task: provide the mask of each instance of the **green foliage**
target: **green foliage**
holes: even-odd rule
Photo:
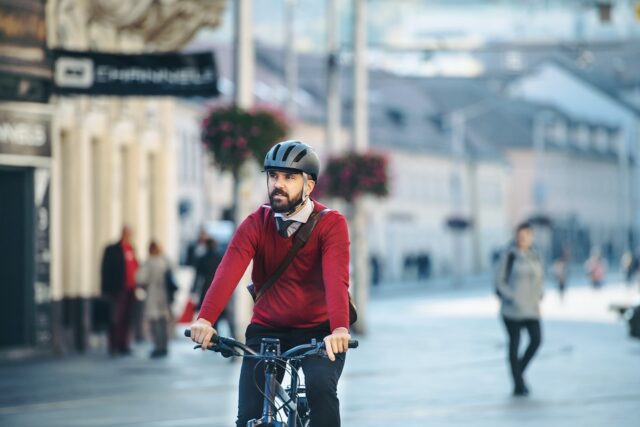
[[[387,158],[380,154],[371,152],[362,154],[351,152],[342,156],[330,158],[326,168],[320,179],[319,188],[322,193],[332,197],[337,197],[350,202],[364,194],[368,194],[382,197],[388,195],[388,174],[387,170],[388,162]]]
[[[212,153],[216,164],[223,170],[232,172],[235,176],[242,164],[252,156],[261,164],[265,154],[271,146],[285,138],[288,132],[288,125],[284,115],[277,111],[268,109],[263,107],[250,110],[245,110],[233,105],[229,106],[219,107],[210,110],[203,120],[202,125],[202,140]]]

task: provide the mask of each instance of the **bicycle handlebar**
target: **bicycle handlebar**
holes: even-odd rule
[[[220,349],[216,349],[216,347],[221,345],[226,347],[237,356],[243,356],[232,349],[236,348],[241,350],[246,354],[256,356],[260,355],[243,343],[230,338],[223,337],[218,335],[214,335],[211,340],[214,345],[208,349],[215,351]],[[280,357],[285,358],[292,358],[299,354],[304,355],[312,354],[325,349],[325,345],[324,340],[315,344],[303,344],[295,347],[281,354]],[[356,340],[349,340],[348,348],[357,348],[360,343]],[[191,329],[185,329],[184,334],[187,337],[191,337]]]

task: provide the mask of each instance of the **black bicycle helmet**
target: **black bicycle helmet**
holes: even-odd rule
[[[280,170],[302,172],[307,173],[315,182],[319,178],[320,162],[318,157],[312,147],[297,140],[288,140],[279,143],[272,147],[265,156],[264,165],[264,170]]]

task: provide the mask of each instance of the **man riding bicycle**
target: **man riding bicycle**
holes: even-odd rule
[[[264,163],[270,204],[261,206],[241,223],[231,241],[202,304],[199,317],[191,326],[191,338],[206,349],[217,331],[211,326],[221,313],[251,260],[253,260],[252,279],[257,293],[278,267],[293,246],[295,233],[314,216],[323,214],[305,244],[269,289],[255,303],[251,322],[245,333],[247,345],[257,351],[263,337],[279,338],[283,352],[297,345],[308,343],[311,339],[324,340],[328,358],[308,358],[302,363],[310,412],[311,426],[316,427],[340,427],[340,420],[337,384],[343,368],[349,341],[349,243],[346,219],[335,210],[330,210],[310,197],[318,178],[320,167],[318,156],[311,147],[298,141],[291,140],[277,144],[267,153]],[[263,396],[255,384],[263,384],[264,376],[260,369],[255,369],[256,360],[244,358],[240,376],[237,427],[244,427],[250,419],[259,418],[262,411]]]

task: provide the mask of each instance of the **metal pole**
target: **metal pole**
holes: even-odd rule
[[[295,9],[297,0],[287,0],[286,3],[285,23],[286,27],[286,35],[285,46],[286,56],[285,61],[286,65],[285,72],[285,77],[287,88],[286,110],[290,119],[294,119],[296,115],[296,103],[295,98],[298,82],[297,67],[295,47]]]
[[[538,112],[534,117],[534,122],[533,147],[535,159],[534,203],[536,211],[536,215],[542,217],[546,216],[548,195],[547,194],[548,188],[546,176],[545,155],[546,145],[546,129],[552,118],[551,114],[547,111]],[[552,254],[552,240],[551,229],[547,226],[543,226],[539,231],[541,236],[537,240],[545,262],[550,262]]]
[[[340,130],[341,126],[340,111],[340,87],[339,30],[338,19],[337,0],[327,0],[327,16],[326,20],[327,30],[327,90],[326,129],[326,149],[328,153],[331,153],[340,147]]]
[[[368,80],[367,76],[366,53],[367,34],[366,23],[366,0],[354,0],[354,52],[353,56],[354,82],[354,107],[353,147],[355,151],[362,152],[368,148],[368,111],[367,107],[368,101],[367,92]]]
[[[535,161],[534,204],[538,215],[544,212],[546,205],[546,186],[544,168],[545,144],[545,130],[548,119],[548,113],[544,112],[540,112],[534,118],[534,138],[533,145]]]
[[[254,66],[254,51],[252,17],[252,0],[235,0],[234,53],[234,80],[235,88],[234,99],[237,106],[243,108],[250,108],[253,104]]]
[[[365,57],[367,37],[366,28],[366,0],[354,0],[354,61],[353,65],[354,71],[353,139],[353,150],[359,152],[366,151],[368,144],[367,85],[367,73]],[[360,198],[353,203],[353,259],[355,292],[354,293],[355,302],[359,309],[359,320],[356,324],[356,331],[360,333],[366,333],[367,320],[366,311],[368,300],[369,275],[368,250],[365,208],[364,201]]]
[[[234,78],[235,88],[234,99],[236,106],[245,109],[252,108],[254,101],[254,70],[255,62],[252,17],[252,0],[235,0],[234,54]],[[237,175],[234,187],[234,198],[235,204],[234,219],[237,226],[251,210],[250,201],[250,196],[252,189],[251,169],[254,165],[250,162],[245,162]],[[247,293],[239,291],[244,286],[238,286],[235,293],[234,303],[235,313],[235,335],[241,337],[250,320],[253,304]],[[249,268],[241,280],[243,284],[250,282]]]
[[[451,115],[452,135],[451,156],[453,164],[450,186],[452,209],[454,215],[459,217],[463,216],[462,173],[464,151],[465,121],[465,114],[461,111],[456,111]],[[457,286],[461,285],[463,281],[464,253],[462,246],[462,231],[453,229],[452,232],[452,255],[453,285]]]

